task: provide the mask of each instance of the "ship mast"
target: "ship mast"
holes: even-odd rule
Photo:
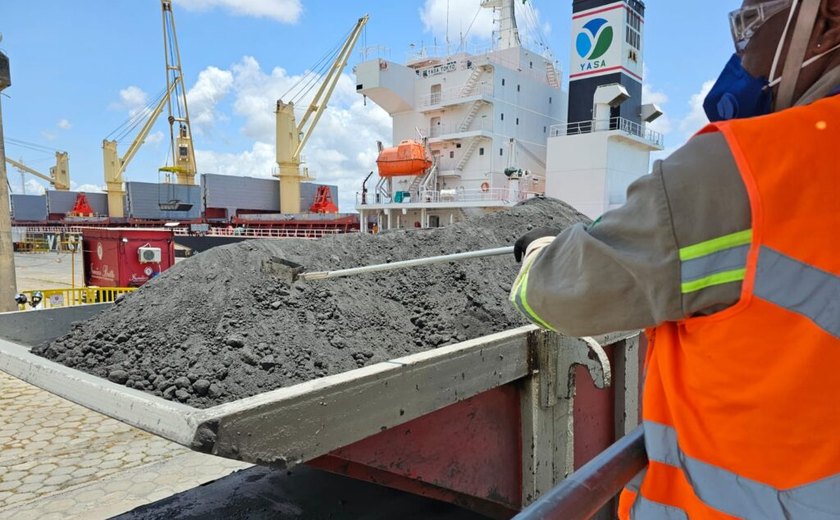
[[[497,28],[493,33],[494,46],[496,50],[502,50],[520,47],[521,43],[515,17],[514,6],[514,0],[481,0],[481,7],[494,10],[495,17],[494,24]]]

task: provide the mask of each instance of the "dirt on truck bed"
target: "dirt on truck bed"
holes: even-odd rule
[[[266,272],[262,262],[276,256],[304,265],[309,271],[330,270],[510,245],[523,233],[540,226],[564,227],[587,219],[565,203],[552,199],[534,199],[505,211],[472,217],[445,228],[366,234],[343,234],[316,240],[254,240],[214,248],[179,263],[94,318],[74,325],[70,334],[32,351],[61,363],[133,388],[202,408],[522,325],[526,322],[506,299],[519,265],[508,255],[317,281],[294,281]]]

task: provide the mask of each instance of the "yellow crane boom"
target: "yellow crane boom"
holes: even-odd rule
[[[144,142],[155,122],[166,105],[168,99],[175,87],[175,83],[172,83],[164,95],[150,113],[143,126],[127,150],[124,156],[120,157],[117,151],[117,141],[107,139],[103,140],[103,154],[105,178],[108,200],[109,217],[114,218],[120,218],[124,216],[124,201],[123,174],[126,168]]]
[[[8,157],[5,158],[6,162],[19,170],[30,174],[49,182],[57,190],[64,191],[69,190],[70,186],[69,173],[69,158],[67,152],[60,152],[55,152],[56,161],[56,165],[49,169],[50,174],[46,175],[28,166],[21,162],[13,160]]]
[[[194,184],[194,178],[196,174],[195,157],[192,143],[185,88],[171,0],[161,0],[162,21],[165,57],[166,85],[165,93],[150,112],[142,128],[134,139],[123,157],[119,157],[116,141],[103,140],[104,171],[108,197],[109,216],[113,218],[124,218],[124,202],[123,173],[145,140],[164,108],[168,106],[168,117],[173,165],[161,168],[162,171],[175,172],[177,184]]]
[[[319,89],[301,119],[300,123],[295,122],[294,103],[277,100],[276,111],[276,157],[279,168],[278,173],[280,183],[280,209],[282,213],[300,213],[300,182],[309,175],[301,170],[301,152],[317,123],[323,113],[360,34],[369,17],[366,15],[359,19],[342,47]]]

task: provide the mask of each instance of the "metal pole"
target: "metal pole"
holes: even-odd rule
[[[585,520],[591,518],[639,472],[647,465],[647,457],[644,444],[643,426],[639,426],[630,433],[616,442],[515,516],[513,520]]]
[[[386,271],[403,268],[449,262],[482,257],[495,256],[509,254],[513,253],[513,246],[445,255],[400,261],[383,264],[379,264],[333,271],[307,272],[298,275],[298,279],[307,280],[307,281],[341,277],[374,272]]]
[[[10,201],[5,156],[2,120],[2,95],[0,94],[0,312],[9,312],[19,310],[14,300],[17,291],[16,286],[14,255],[11,231]],[[0,52],[0,93],[7,87],[11,85],[8,58],[4,53]]]

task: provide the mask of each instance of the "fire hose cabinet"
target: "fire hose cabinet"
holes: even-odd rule
[[[175,261],[175,252],[173,231],[166,229],[112,228],[92,228],[83,230],[83,254],[85,283],[89,286],[112,287],[139,287],[173,265]]]

